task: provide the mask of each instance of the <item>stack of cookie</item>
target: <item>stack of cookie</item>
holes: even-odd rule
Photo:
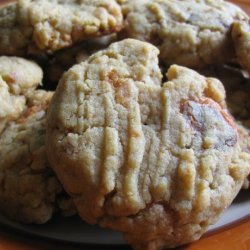
[[[86,222],[123,232],[126,241],[136,249],[161,249],[185,244],[200,238],[211,224],[215,223],[223,212],[232,202],[242,187],[248,188],[248,176],[250,172],[250,136],[249,109],[250,35],[249,17],[240,9],[231,3],[221,0],[116,0],[19,0],[0,8],[0,156],[0,210],[11,218],[26,223],[46,223],[58,211],[67,217],[77,213]]]

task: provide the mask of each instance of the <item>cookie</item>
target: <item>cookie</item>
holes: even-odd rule
[[[34,54],[42,52],[51,53],[60,49],[71,46],[76,43],[84,40],[101,36],[119,31],[122,27],[123,19],[120,6],[113,0],[63,0],[55,0],[51,1],[47,0],[18,0],[17,3],[10,4],[0,9],[0,54],[21,55],[29,53]]]
[[[0,59],[0,108],[0,132],[4,127],[7,122],[16,118],[22,113],[25,107],[26,101],[26,96],[31,92],[39,85],[41,84],[43,75],[41,68],[33,62],[28,60],[16,57],[11,57],[1,56]]]
[[[49,160],[58,177],[73,200],[82,219],[92,224],[98,223],[102,226],[123,232],[127,242],[137,249],[160,249],[184,244],[198,239],[230,204],[240,189],[250,170],[248,154],[242,153],[239,146],[237,129],[231,117],[221,105],[226,97],[222,84],[218,80],[208,79],[189,69],[174,64],[167,72],[168,81],[162,84],[162,77],[158,64],[158,51],[153,45],[131,39],[111,44],[107,49],[94,54],[86,61],[71,68],[61,79],[48,111],[47,136],[46,147]]]
[[[228,61],[235,57],[234,52],[232,39],[230,34],[231,30],[231,26],[234,21],[241,20],[247,20],[248,16],[238,7],[228,2],[222,0],[218,1],[216,0],[202,1],[186,0],[182,1],[176,0],[145,0],[139,2],[128,14],[125,20],[125,36],[152,43],[160,49],[160,57],[163,63],[169,65],[176,63],[185,66],[197,68],[210,64],[219,64]]]
[[[45,148],[45,131],[46,111],[53,92],[48,92],[40,90],[33,93],[28,99],[28,106],[22,115],[16,120],[9,123],[0,135],[0,211],[13,219],[26,223],[35,223],[40,224],[48,221],[56,210],[61,209],[61,212],[67,215],[73,211],[73,205],[70,200],[64,193],[61,185],[55,176],[49,165],[46,155]]]
[[[244,69],[246,69],[250,74],[250,21],[246,22],[237,22],[233,24],[232,33],[232,35],[236,52],[237,57],[238,61]]]

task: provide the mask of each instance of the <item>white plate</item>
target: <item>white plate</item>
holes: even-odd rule
[[[77,216],[69,218],[56,217],[48,223],[43,225],[26,225],[14,222],[15,221],[10,220],[2,215],[0,215],[0,223],[1,223],[10,227],[18,230],[22,232],[48,239],[80,244],[108,245],[121,245],[125,244],[120,233],[115,232],[110,230],[100,228],[97,226],[92,226],[88,225],[80,220]],[[229,226],[229,225],[238,221],[242,219],[250,216],[250,191],[248,190],[246,191],[242,191],[232,205],[227,209],[218,222],[214,225],[210,227],[209,232],[211,232],[225,226]]]

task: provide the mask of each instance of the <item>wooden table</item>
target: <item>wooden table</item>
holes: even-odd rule
[[[187,250],[233,250],[237,249],[244,250],[250,250],[250,221],[247,220],[233,226],[228,230],[223,230],[220,232],[210,236],[204,237],[200,240],[188,246],[180,248]],[[31,238],[30,236],[24,235],[12,229],[7,228],[0,224],[0,250],[64,250],[68,249],[73,250],[90,250],[97,249],[90,246],[78,246],[63,244],[59,242],[51,241],[47,241],[42,239],[36,238]],[[232,0],[230,1],[240,5],[244,10],[250,14],[250,0]],[[0,4],[3,4],[5,2],[9,2],[12,0],[0,0]],[[122,247],[118,249],[122,249],[131,249],[128,247]],[[107,249],[112,250],[109,246]],[[98,249],[104,249],[103,247]]]

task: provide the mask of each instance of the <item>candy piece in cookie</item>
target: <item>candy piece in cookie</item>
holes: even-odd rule
[[[160,249],[184,244],[199,239],[211,224],[215,223],[225,208],[229,206],[241,187],[250,170],[248,154],[242,152],[239,146],[237,128],[227,111],[223,106],[225,98],[224,88],[218,80],[208,79],[189,69],[174,65],[167,72],[168,81],[162,84],[162,79],[158,65],[158,49],[147,43],[129,39],[111,45],[107,49],[94,54],[86,61],[71,68],[61,79],[49,109],[46,148],[50,162],[58,177],[73,200],[81,217],[86,221],[123,232],[127,242],[137,249]]]
[[[11,57],[1,56],[0,59],[0,122],[0,132],[4,127],[7,122],[17,118],[21,114],[25,108],[26,102],[26,97],[29,93],[33,92],[36,87],[41,84],[43,75],[41,68],[35,63],[31,61],[24,59],[16,57]]]
[[[229,2],[220,0],[201,1],[187,0],[182,1],[176,0],[145,0],[136,2],[135,7],[131,9],[127,15],[125,21],[125,37],[129,37],[152,43],[160,49],[160,58],[162,62],[168,65],[175,63],[185,66],[198,68],[208,64],[219,64],[228,61],[235,57],[234,52],[232,39],[230,34],[231,30],[231,26],[234,21],[241,20],[247,20],[248,16],[238,7]]]
[[[17,3],[13,3],[5,6],[0,9],[0,54],[21,55],[29,53],[34,54],[38,53],[42,51],[46,53],[52,53],[60,49],[65,48],[84,40],[105,35],[119,31],[123,25],[123,18],[120,6],[113,0],[55,0],[51,1],[47,0],[18,0]]]
[[[232,33],[233,40],[238,62],[240,63],[242,67],[248,71],[250,74],[250,21],[246,22],[236,22],[233,24]]]
[[[226,91],[226,104],[230,112],[234,117],[237,124],[237,128],[239,133],[239,139],[240,145],[243,151],[250,154],[250,79],[244,76],[243,71],[238,68],[226,65],[218,67],[211,67],[208,69],[203,69],[202,73],[209,77],[214,77],[220,79],[224,86]],[[248,188],[249,184],[250,174],[249,177],[245,179],[244,183],[243,188]]]
[[[26,223],[35,223],[39,224],[47,222],[52,216],[54,212],[61,208],[61,212],[67,215],[74,211],[72,202],[72,209],[69,205],[71,200],[67,196],[63,194],[63,190],[61,185],[55,176],[49,165],[46,155],[45,148],[45,132],[46,112],[53,92],[40,91],[33,92],[28,99],[28,104],[23,114],[17,119],[9,123],[0,135],[0,198],[0,210],[6,215],[16,220]]]

